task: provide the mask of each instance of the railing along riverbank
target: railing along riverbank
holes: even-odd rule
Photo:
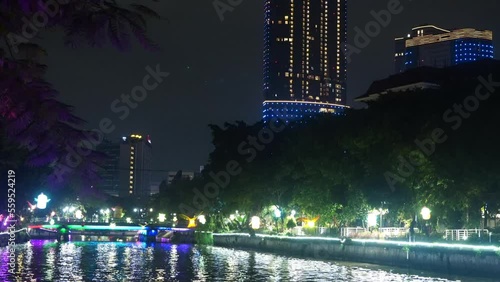
[[[433,271],[456,275],[491,277],[500,277],[500,247],[458,244],[432,243],[361,239],[345,239],[321,237],[298,237],[278,236],[259,234],[255,236],[241,233],[225,233],[223,234],[213,234],[213,242],[216,246],[251,249],[261,251],[278,253],[286,255],[306,257],[322,260],[337,260],[368,263],[411,268],[411,269]]]

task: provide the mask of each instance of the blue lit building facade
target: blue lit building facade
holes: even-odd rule
[[[440,68],[457,65],[462,63],[494,58],[493,35],[491,31],[482,31],[471,29],[446,30],[435,26],[428,25],[413,28],[411,33],[406,36],[395,39],[395,72],[400,73],[410,69],[425,66],[435,67]]]
[[[264,50],[263,58],[264,68],[263,94],[264,92],[263,117],[265,122],[274,117],[279,116],[287,120],[297,120],[314,116],[321,113],[342,113],[346,103],[346,88],[347,68],[345,47],[343,43],[347,42],[347,0],[265,0]]]
[[[263,104],[264,121],[268,121],[274,119],[288,121],[297,121],[309,118],[313,118],[319,114],[324,114],[343,115],[346,108],[346,106],[329,103],[299,101],[298,101],[265,101]]]

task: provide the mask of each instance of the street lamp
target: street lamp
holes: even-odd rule
[[[163,223],[164,221],[165,223],[166,218],[166,214],[160,213],[158,217],[159,222]]]
[[[372,211],[368,213],[367,221],[367,225],[370,229],[370,227],[375,227],[377,225],[378,219],[379,214],[380,216],[380,211],[378,210],[372,210]]]
[[[280,218],[281,216],[281,211],[279,209],[275,209],[277,210],[274,210],[274,214],[276,218]]]
[[[255,230],[260,228],[260,218],[257,216],[253,216],[251,219],[251,225],[252,229],[254,229]]]
[[[425,224],[425,232],[428,237],[429,235],[429,227],[427,222],[431,217],[431,210],[429,208],[425,207],[423,207],[421,211],[421,214],[423,219],[426,223]]]
[[[204,225],[206,223],[206,219],[204,215],[199,215],[198,217],[198,221],[202,224]]]
[[[83,214],[81,210],[77,210],[75,213],[75,217],[80,220],[83,218]]]
[[[431,210],[429,208],[425,207],[423,207],[421,211],[422,218],[425,220],[429,220],[431,217]]]
[[[35,199],[36,204],[36,208],[41,209],[45,209],[47,206],[47,204],[50,200],[47,196],[42,193]]]

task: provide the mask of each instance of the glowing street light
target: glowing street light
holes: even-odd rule
[[[425,207],[423,207],[421,211],[422,218],[425,220],[429,220],[431,217],[431,210],[429,208]]]
[[[37,202],[36,207],[39,209],[45,209],[47,206],[47,204],[50,200],[47,196],[42,193],[35,199],[36,204]]]
[[[204,215],[199,215],[198,217],[198,221],[202,224],[204,225],[206,223],[206,219]]]
[[[75,217],[78,219],[82,219],[83,218],[83,214],[81,210],[77,210],[75,213]]]
[[[128,224],[132,223],[132,221],[130,217],[127,217],[126,219],[126,223],[130,223]]]
[[[319,220],[320,216],[318,216],[312,219],[306,218],[307,217],[302,217],[297,219],[297,222],[304,222],[306,227],[311,228],[315,227],[316,222]]]
[[[259,229],[260,227],[260,218],[257,216],[253,216],[251,219],[251,225],[252,229]]]
[[[159,223],[160,222],[165,222],[166,218],[166,214],[160,213],[158,216]]]
[[[192,218],[189,217],[183,214],[178,215],[183,219],[188,220],[188,224],[187,228],[192,228],[196,227],[196,221],[197,217],[196,216]]]
[[[275,209],[274,212],[275,217],[280,218],[281,216],[281,211],[279,209]]]
[[[380,211],[378,210],[372,210],[368,215],[367,219],[367,223],[368,227],[373,227],[377,225],[378,221],[378,216],[380,215]]]

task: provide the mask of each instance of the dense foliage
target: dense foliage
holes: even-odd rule
[[[384,216],[384,226],[401,226],[420,216],[420,210],[425,206],[432,210],[431,221],[441,227],[459,228],[469,226],[478,227],[481,222],[481,208],[487,203],[490,216],[497,213],[500,201],[499,182],[500,135],[496,129],[499,118],[500,97],[494,93],[485,100],[480,100],[476,110],[467,112],[468,106],[459,114],[457,106],[465,102],[472,104],[471,99],[479,82],[472,80],[455,82],[438,90],[425,90],[385,95],[367,109],[349,111],[345,118],[324,117],[304,123],[290,124],[284,131],[274,134],[273,138],[263,138],[264,142],[249,142],[254,137],[262,136],[263,124],[248,125],[244,123],[226,124],[222,127],[212,126],[214,150],[211,154],[203,176],[193,181],[185,181],[173,185],[163,192],[158,200],[158,208],[176,212],[213,214],[223,219],[239,210],[240,214],[264,216],[266,208],[275,205],[280,209],[283,221],[293,209],[300,216],[308,218],[320,217],[320,225],[335,227],[364,225],[367,213],[374,209],[386,209],[390,212]],[[227,182],[223,176],[236,162],[238,168]],[[203,189],[207,183],[219,183],[219,191]],[[492,78],[500,79],[500,73]]]

